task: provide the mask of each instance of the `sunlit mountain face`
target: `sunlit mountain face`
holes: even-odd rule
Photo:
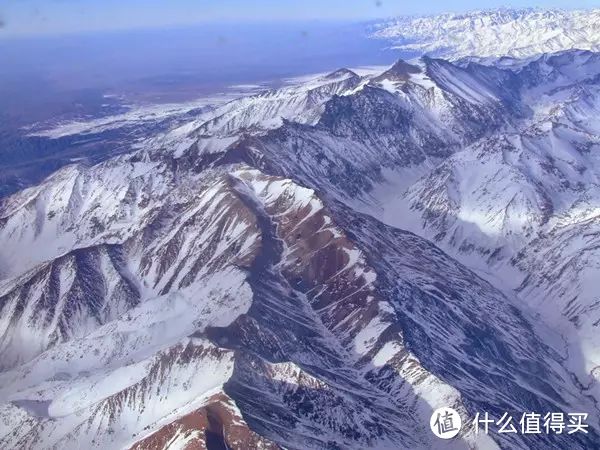
[[[600,51],[599,9],[579,10],[570,10],[531,8],[523,9],[501,9],[437,15],[404,17],[378,22],[374,25],[374,37],[391,40],[395,48],[424,52],[432,55],[454,59],[465,57],[492,58],[505,57],[528,57],[575,48],[583,50]]]
[[[599,379],[600,195],[600,55],[597,51],[596,11],[499,10],[460,15],[430,16],[348,26],[322,24],[313,29],[273,30],[239,46],[226,30],[215,29],[213,43],[197,54],[189,31],[181,31],[171,60],[164,48],[152,59],[134,53],[109,80],[108,51],[94,53],[104,64],[90,64],[69,89],[59,63],[38,98],[22,105],[17,99],[33,97],[17,90],[38,78],[11,75],[0,155],[0,449],[213,449],[392,449],[469,448],[588,449],[600,447]],[[522,413],[585,414],[586,432],[482,433],[473,420],[484,412],[497,419],[510,412],[518,429]],[[431,414],[440,407],[454,408],[464,424],[455,438],[441,441],[430,429]],[[223,47],[219,66],[208,57]],[[511,38],[511,50],[493,42]],[[443,46],[434,31],[445,28]]]

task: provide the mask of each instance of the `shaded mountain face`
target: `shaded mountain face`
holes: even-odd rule
[[[346,69],[292,86],[241,98],[199,113],[195,120],[144,140],[138,150],[90,167],[66,166],[40,184],[3,199],[0,210],[0,448],[36,448],[292,448],[438,448],[441,442],[428,430],[431,413],[442,405],[456,408],[467,426],[443,448],[593,448],[600,444],[593,286],[599,278],[594,228],[598,139],[596,90],[600,67],[597,54],[576,51],[527,61],[513,60],[496,67],[426,58],[412,65],[401,61],[383,73],[362,77]],[[477,411],[493,415],[528,412],[587,412],[590,432],[569,435],[477,434],[471,424]]]
[[[380,75],[373,78],[374,82],[387,80],[390,81],[406,81],[410,80],[411,74],[416,74],[421,73],[421,69],[417,66],[409,64],[403,60],[399,60],[389,69]]]

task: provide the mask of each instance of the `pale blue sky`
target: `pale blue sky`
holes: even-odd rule
[[[600,0],[511,0],[507,1],[487,0],[429,0],[409,1],[387,0],[0,0],[0,33],[5,35],[38,34],[135,28],[186,25],[205,22],[238,21],[309,20],[313,19],[336,20],[361,20],[407,14],[416,14],[491,8],[503,6],[521,7],[532,6],[574,8],[600,7]]]

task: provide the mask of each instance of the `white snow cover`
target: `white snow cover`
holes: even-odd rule
[[[0,418],[16,425],[19,419],[14,416],[14,404],[39,417],[42,429],[36,426],[29,431],[32,437],[37,436],[36,448],[47,448],[53,445],[76,449],[89,442],[99,430],[104,447],[120,446],[131,439],[131,434],[156,426],[168,416],[176,417],[199,407],[205,398],[219,391],[233,370],[232,354],[218,350],[207,341],[197,338],[189,339],[189,335],[208,326],[226,326],[250,307],[252,293],[245,283],[245,275],[234,269],[229,269],[183,290],[145,301],[118,320],[112,322],[81,338],[54,347],[29,363],[11,371],[0,374]],[[115,420],[112,433],[102,432],[102,416],[97,417],[100,408],[114,408]],[[207,348],[208,352],[189,361],[167,365],[167,358],[177,358],[182,351],[193,352],[192,348]],[[155,370],[170,371],[168,377],[155,379]],[[119,396],[128,391],[128,404],[117,404]],[[86,432],[83,426],[89,420],[89,427],[97,427],[93,434]],[[72,433],[70,439],[65,439],[64,432]]]
[[[207,327],[225,327],[251,310],[254,283],[263,288],[261,317],[246,321],[242,337],[270,349],[270,357],[248,361],[253,370],[262,365],[266,374],[260,399],[282,406],[282,392],[289,398],[317,395],[320,408],[332,394],[337,404],[325,422],[362,427],[373,411],[337,406],[364,394],[403,413],[410,411],[425,426],[432,407],[454,405],[467,417],[461,391],[426,369],[404,341],[406,328],[419,327],[422,335],[446,338],[455,367],[431,368],[452,373],[458,386],[471,375],[468,365],[508,355],[512,364],[544,356],[565,403],[587,408],[600,393],[597,289],[599,234],[599,91],[592,81],[600,69],[597,58],[589,52],[569,52],[521,61],[505,60],[503,66],[524,79],[517,93],[496,85],[506,74],[424,59],[415,73],[376,80],[372,69],[364,69],[364,79],[347,70],[290,82],[294,84],[227,102],[170,131],[141,141],[142,151],[89,168],[74,166],[60,170],[40,185],[24,190],[1,203],[0,298],[4,300],[0,326],[0,346],[7,369],[0,373],[0,442],[27,444],[40,437],[38,447],[124,446],[200,406],[229,380],[241,359],[204,336]],[[223,153],[249,133],[254,140],[252,155],[291,173],[277,178],[245,165],[172,170],[173,162],[190,153]],[[251,264],[270,225],[277,234],[265,258],[274,258],[261,273],[253,274]],[[537,322],[534,327],[553,349],[523,345],[520,338],[538,339],[512,307],[511,300]],[[270,130],[283,127],[284,133],[305,132],[288,147],[279,133],[268,155]],[[393,232],[341,208],[339,200],[396,228]],[[78,304],[81,279],[94,280],[98,296]],[[395,113],[402,141],[378,121],[390,108]],[[288,332],[286,327],[309,327],[313,348],[303,340],[306,329],[279,342],[277,332]],[[350,107],[316,127],[326,107],[338,102]],[[506,394],[474,381],[476,394],[501,399]],[[300,421],[302,433],[328,434],[305,416]],[[492,440],[467,434],[467,445],[494,448]],[[482,369],[511,380],[499,359]],[[484,329],[481,346],[469,357],[467,341]],[[456,258],[452,260],[428,242],[398,230],[408,229],[434,242]],[[96,123],[62,131],[84,133],[114,124]],[[477,124],[499,118],[496,130],[478,134]],[[282,309],[291,316],[284,326],[268,329]],[[486,285],[457,261],[471,266],[495,285]],[[304,276],[316,286],[302,293],[296,286]],[[510,108],[521,99],[528,109],[521,117]],[[190,436],[174,435],[171,446],[184,446]],[[283,279],[283,272],[298,266],[298,279]],[[552,395],[537,386],[530,394],[548,400]],[[331,294],[333,302],[312,310],[313,304]],[[388,376],[376,389],[365,378]],[[325,259],[302,266],[321,250]],[[113,122],[119,127],[136,117],[122,117]],[[297,232],[312,222],[308,237]],[[334,297],[354,282],[354,291]],[[527,376],[517,382],[531,389]],[[349,447],[366,448],[365,440]],[[470,303],[469,311],[455,299]],[[563,370],[561,356],[572,373]],[[93,255],[94,266],[84,264]]]
[[[600,9],[580,10],[530,9],[515,10],[509,9],[488,10],[462,13],[451,13],[436,15],[403,17],[383,22],[376,25],[375,37],[390,40],[395,48],[419,52],[451,59],[458,59],[464,57],[497,57],[504,56],[525,57],[571,49],[600,50]]]
[[[597,81],[600,66],[598,53],[572,51],[538,57],[503,65],[522,77],[524,85],[518,94],[530,110],[526,116],[463,148],[437,165],[430,166],[422,177],[405,185],[407,178],[403,170],[389,171],[384,182],[377,185],[370,195],[376,199],[367,209],[371,214],[396,227],[409,230],[434,241],[445,250],[502,289],[518,296],[521,308],[561,334],[561,339],[550,344],[561,354],[567,343],[568,364],[591,393],[599,393],[597,374],[600,363],[600,345],[598,300],[599,260],[597,233],[600,214],[600,160],[598,153],[600,146],[600,92]],[[472,93],[465,91],[462,95],[472,99]],[[451,86],[458,82],[451,78]]]
[[[55,139],[67,136],[97,133],[118,128],[127,125],[152,123],[175,116],[184,114],[195,109],[217,106],[239,96],[241,93],[228,92],[223,94],[201,98],[197,100],[181,103],[138,105],[126,105],[129,110],[122,113],[91,120],[85,119],[66,121],[56,124],[37,124],[34,131],[30,132],[30,136],[40,136]]]

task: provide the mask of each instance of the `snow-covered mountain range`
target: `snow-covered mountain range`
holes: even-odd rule
[[[529,8],[516,10],[512,9],[489,10],[461,13],[451,13],[427,16],[402,17],[377,23],[374,27],[373,36],[391,41],[395,48],[451,59],[470,57],[486,58],[507,56],[514,57],[528,57],[565,50],[574,49],[600,51],[600,9],[578,10],[556,10]]]
[[[197,448],[415,448],[596,448],[600,443],[599,283],[600,54],[580,49],[524,59],[455,63],[429,57],[361,75],[347,69],[198,109],[190,120],[164,132],[135,137],[134,150],[91,166],[64,166],[41,183],[0,200],[0,449],[97,448],[174,449]],[[477,434],[471,423],[477,412],[493,415],[529,412],[587,412],[588,434]],[[440,406],[455,407],[466,425],[455,440],[442,443],[429,431],[429,415]],[[108,127],[131,127],[127,117],[47,131],[47,136],[98,135]]]

